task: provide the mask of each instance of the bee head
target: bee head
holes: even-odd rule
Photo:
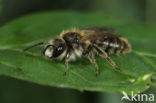
[[[58,38],[55,38],[49,41],[46,46],[43,52],[44,55],[50,58],[56,58],[60,56],[66,49],[66,47],[65,43],[63,39],[56,37]]]

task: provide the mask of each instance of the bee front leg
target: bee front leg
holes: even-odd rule
[[[108,56],[106,52],[97,46],[95,45],[93,45],[93,49],[94,47],[95,49],[99,54],[101,57],[106,59],[112,66],[114,68],[117,70],[119,70],[121,73],[121,69],[117,67],[116,63]]]
[[[70,52],[67,52],[67,54],[65,58],[65,71],[64,73],[66,76],[68,68],[68,64],[71,54]]]

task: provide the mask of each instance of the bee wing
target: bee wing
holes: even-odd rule
[[[94,26],[96,27],[92,27],[81,29],[81,30],[86,33],[88,34],[92,33],[90,34],[95,33],[115,33],[116,31],[117,30],[111,27],[101,26]]]

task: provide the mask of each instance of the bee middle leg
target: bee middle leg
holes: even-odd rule
[[[98,66],[96,62],[93,54],[92,51],[88,53],[88,58],[92,64],[93,64],[96,70],[96,75],[97,77],[99,73],[99,69]]]
[[[99,55],[107,60],[113,67],[114,68],[117,70],[121,71],[121,69],[117,67],[116,63],[108,56],[106,52],[97,46],[95,45],[93,45],[93,49],[94,47],[95,49],[99,54]]]
[[[95,68],[96,70],[96,75],[97,77],[99,73],[99,69],[98,66],[94,57],[94,55],[92,51],[92,45],[89,45],[85,53],[83,54],[86,55]]]

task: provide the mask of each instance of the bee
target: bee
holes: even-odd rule
[[[99,69],[95,59],[95,56],[96,54],[107,60],[112,67],[116,70],[121,71],[121,70],[116,64],[108,55],[114,54],[116,55],[130,53],[131,51],[131,46],[127,39],[126,38],[113,34],[117,31],[116,30],[110,27],[101,26],[97,26],[95,27],[91,27],[83,29],[80,29],[74,28],[70,30],[61,31],[60,36],[57,36],[51,39],[47,42],[41,42],[33,45],[23,50],[26,51],[30,49],[39,45],[45,45],[45,47],[43,51],[43,55],[47,56],[47,57],[52,59],[53,58],[61,60],[65,60],[65,75],[67,74],[68,66],[68,62],[71,61],[75,61],[77,57],[81,57],[84,56],[88,58],[95,68],[96,72],[96,76],[98,76],[99,72]]]

